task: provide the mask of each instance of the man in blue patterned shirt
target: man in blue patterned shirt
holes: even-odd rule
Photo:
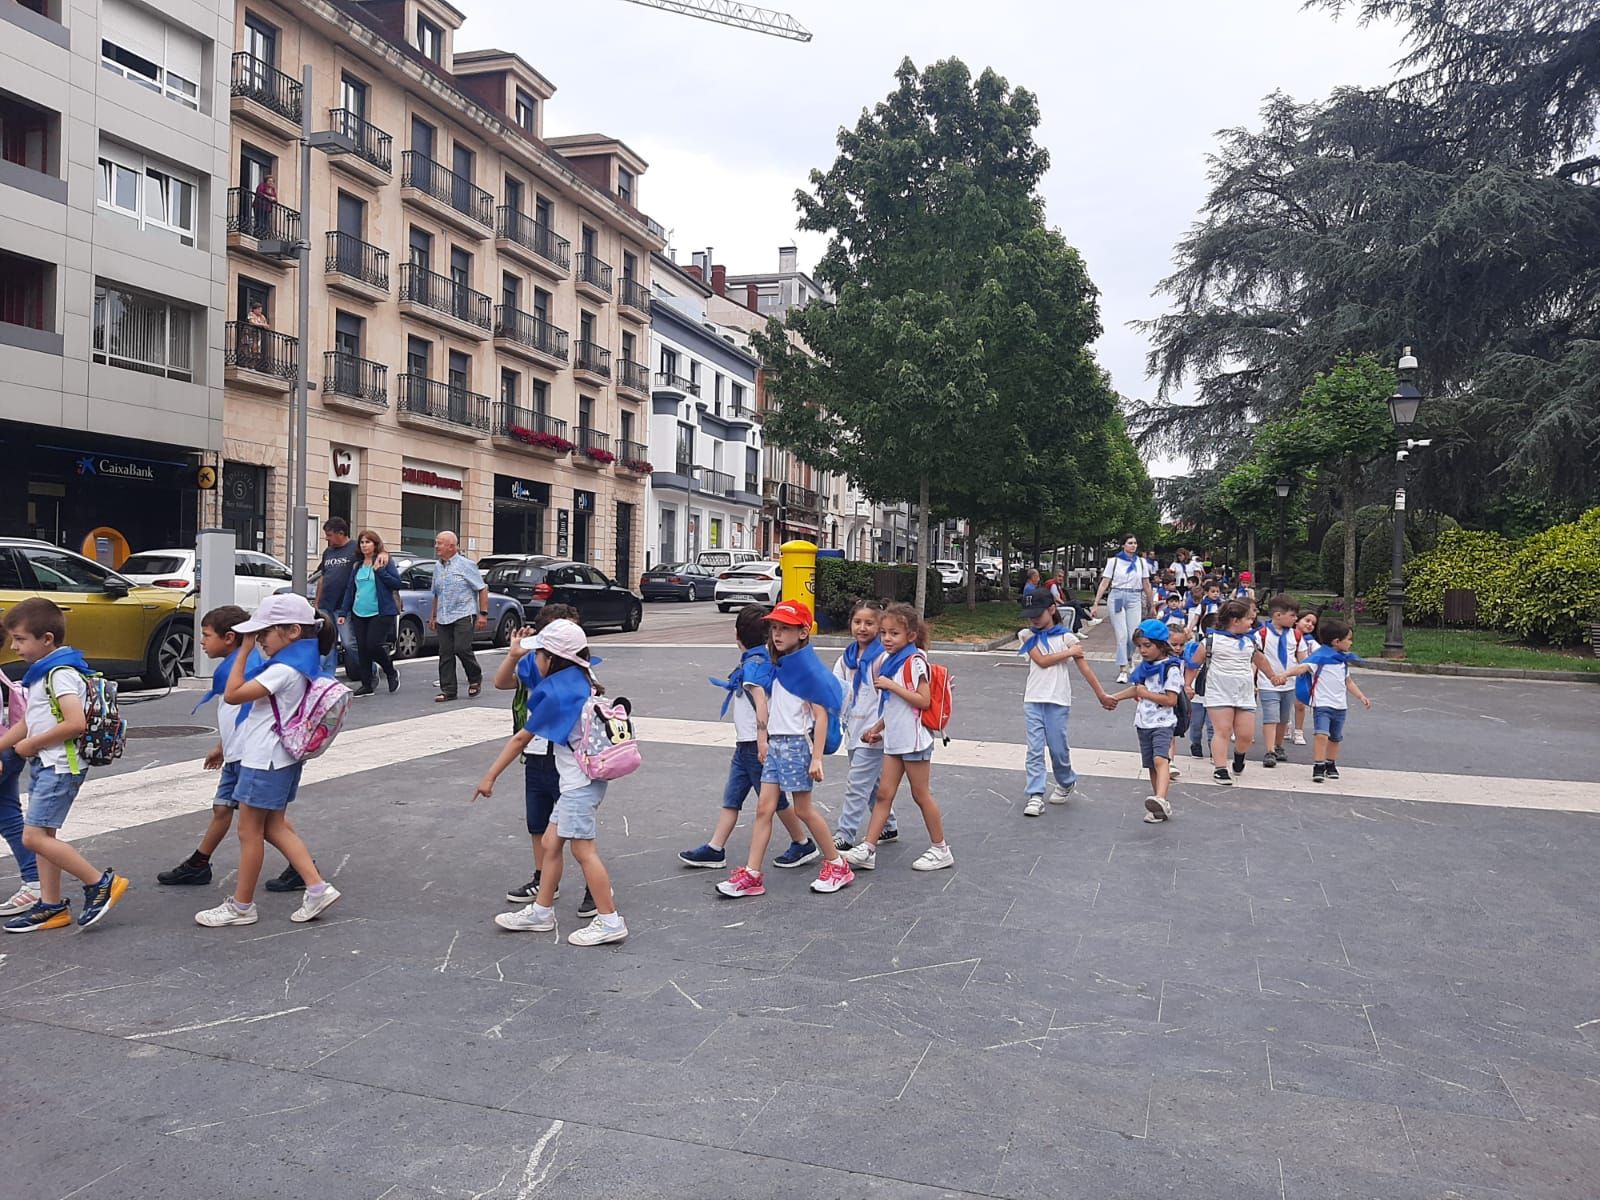
[[[456,533],[442,530],[435,538],[436,567],[432,579],[432,607],[428,628],[437,631],[438,645],[439,692],[434,699],[440,703],[457,699],[456,660],[460,662],[467,676],[469,696],[478,696],[482,685],[482,670],[475,657],[474,640],[476,632],[488,628],[489,593],[476,564],[459,554]]]

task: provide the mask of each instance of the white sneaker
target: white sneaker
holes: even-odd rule
[[[876,848],[866,843],[861,843],[854,846],[843,854],[844,859],[853,869],[862,870],[873,870],[876,866]]]
[[[1075,784],[1063,786],[1059,784],[1054,785],[1049,796],[1049,802],[1053,804],[1065,804],[1070,800]]]
[[[259,913],[254,903],[247,909],[240,910],[229,900],[225,899],[219,906],[195,914],[195,921],[202,926],[211,927],[219,927],[255,924],[259,919]]]
[[[1040,795],[1032,795],[1027,798],[1023,811],[1024,816],[1036,817],[1041,816],[1044,810],[1044,798]]]
[[[1116,678],[1116,682],[1119,684],[1127,684],[1128,680],[1128,672],[1125,670],[1120,670]]]
[[[319,894],[315,894],[309,889],[304,893],[301,905],[291,916],[292,921],[302,923],[310,921],[339,899],[341,893],[330,884]]]
[[[589,924],[571,933],[568,938],[569,944],[577,946],[592,946],[623,941],[628,935],[627,927],[620,920],[616,926],[608,926],[598,914]]]
[[[514,931],[549,932],[558,928],[554,908],[550,909],[547,916],[540,917],[536,912],[536,905],[530,904],[515,912],[497,914],[494,918],[496,925],[503,929]]]
[[[24,882],[14,894],[0,906],[0,915],[8,916],[25,912],[34,907],[42,898],[38,885]]]
[[[1302,730],[1296,729],[1293,735],[1293,744],[1302,746],[1307,744],[1304,734]]]
[[[933,871],[954,866],[953,851],[947,846],[942,848],[930,846],[912,865],[912,869],[920,871]]]
[[[1146,815],[1145,820],[1150,823],[1157,823],[1165,821],[1170,817],[1172,810],[1170,802],[1165,798],[1152,795],[1145,800]]]

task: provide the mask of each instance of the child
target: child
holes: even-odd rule
[[[1366,709],[1371,709],[1371,702],[1348,673],[1350,664],[1361,660],[1353,652],[1354,631],[1348,621],[1330,617],[1321,627],[1323,645],[1309,655],[1306,660],[1289,671],[1289,675],[1312,674],[1311,703],[1315,723],[1313,783],[1339,779],[1337,761],[1348,709],[1347,692],[1359,699]]]
[[[1297,656],[1300,661],[1304,660],[1321,645],[1316,636],[1319,617],[1318,611],[1311,608],[1301,608],[1295,628],[1299,637]],[[1306,745],[1306,740],[1303,731],[1306,709],[1306,705],[1299,699],[1297,690],[1294,706],[1294,725],[1293,744],[1298,745]]]
[[[1173,590],[1167,595],[1165,606],[1160,613],[1170,631],[1188,630],[1189,610],[1186,604],[1184,595],[1181,591]]]
[[[932,871],[954,866],[953,852],[945,841],[941,811],[932,794],[930,780],[934,735],[921,722],[920,713],[932,704],[928,663],[921,649],[926,644],[926,631],[916,610],[906,603],[887,607],[880,620],[880,638],[886,651],[873,680],[880,693],[879,718],[863,737],[868,742],[883,741],[885,762],[865,839],[845,856],[850,866],[870,870],[876,867],[876,847],[889,818],[902,777],[909,780],[912,796],[922,814],[932,845],[912,863],[913,870]]]
[[[506,744],[475,790],[472,799],[492,796],[497,777],[539,736],[551,742],[561,790],[545,832],[539,887],[535,900],[517,912],[497,914],[495,924],[511,931],[551,932],[557,927],[554,905],[564,865],[562,852],[569,842],[597,911],[592,922],[567,936],[571,946],[594,946],[623,941],[629,933],[615,905],[609,874],[597,851],[597,810],[607,791],[607,782],[588,778],[572,752],[583,744],[585,707],[603,690],[593,675],[587,639],[581,626],[569,619],[552,620],[533,640],[538,680],[529,692],[527,723]]]
[[[1081,641],[1059,624],[1058,613],[1045,597],[1034,595],[1022,609],[1031,626],[1019,632],[1020,654],[1029,661],[1024,697],[1026,750],[1025,816],[1041,817],[1045,802],[1045,754],[1048,746],[1055,783],[1049,795],[1050,804],[1066,804],[1078,779],[1071,765],[1068,733],[1072,689],[1067,663],[1073,662],[1100,696],[1098,685],[1086,667]]]
[[[23,845],[36,856],[39,900],[3,925],[7,933],[22,933],[59,928],[72,923],[69,901],[62,899],[62,871],[75,875],[84,885],[84,903],[76,922],[81,928],[92,926],[123,897],[129,882],[110,869],[100,870],[58,835],[88,773],[77,755],[76,740],[88,729],[84,708],[88,664],[80,652],[66,645],[65,613],[44,597],[30,597],[16,603],[4,615],[3,628],[10,638],[12,652],[29,665],[21,681],[27,696],[25,720],[10,727],[0,739],[0,752],[13,751],[21,760],[31,760],[29,801],[22,834]]]
[[[24,843],[24,824],[20,798],[20,783],[25,761],[12,750],[0,751],[0,835],[5,838],[17,863],[20,876],[20,885],[17,891],[0,905],[0,916],[9,916],[25,912],[33,908],[40,900],[40,890],[37,857]],[[8,731],[11,723],[9,717],[14,695],[18,706],[25,706],[25,694],[22,688],[0,672],[0,736]]]
[[[1198,667],[1209,663],[1204,698],[1207,715],[1213,725],[1212,751],[1215,783],[1231,786],[1233,780],[1226,763],[1230,739],[1233,743],[1232,775],[1242,775],[1254,734],[1256,703],[1252,665],[1279,686],[1284,678],[1260,651],[1250,632],[1250,602],[1235,598],[1223,603],[1217,614],[1215,630],[1201,643],[1192,660]]]
[[[1264,675],[1258,675],[1257,684],[1265,748],[1263,767],[1271,769],[1287,757],[1286,742],[1295,690],[1294,682],[1288,678],[1281,684],[1275,684]],[[1298,607],[1293,597],[1281,594],[1268,601],[1269,622],[1256,630],[1256,641],[1261,650],[1280,672],[1285,672],[1296,663],[1300,636],[1296,627]]]
[[[814,892],[833,893],[853,882],[855,876],[836,847],[824,819],[812,801],[812,784],[822,781],[827,722],[836,721],[843,702],[842,690],[808,644],[813,614],[803,602],[783,601],[766,614],[769,653],[775,665],[769,704],[768,743],[747,863],[717,885],[718,893],[731,899],[765,894],[761,864],[769,846],[772,822],[782,792],[789,792],[797,815],[827,856],[818,877],[809,885]]]
[[[1198,630],[1200,619],[1207,615],[1215,615],[1223,604],[1221,583],[1214,578],[1206,579],[1203,593],[1191,613],[1190,624]]]
[[[1203,646],[1206,638],[1214,632],[1215,614],[1206,614],[1200,621],[1194,640],[1187,643],[1182,653],[1185,682],[1185,692],[1191,703],[1191,718],[1189,728],[1190,752],[1193,757],[1200,758],[1204,756],[1202,744],[1209,729],[1214,734],[1208,723],[1204,697],[1197,694],[1193,687],[1200,665],[1196,657]]]
[[[726,844],[736,825],[744,803],[752,789],[759,794],[762,768],[768,754],[769,692],[774,668],[767,647],[766,607],[750,604],[740,610],[735,626],[736,640],[742,651],[740,662],[726,680],[710,679],[713,684],[727,690],[721,713],[733,710],[736,744],[723,794],[721,811],[711,839],[697,848],[681,852],[678,857],[687,867],[720,868],[726,864]],[[794,813],[787,794],[779,793],[777,816],[790,836],[790,846],[772,861],[775,867],[796,868],[816,859],[821,853]]]
[[[1232,591],[1232,598],[1252,600],[1257,599],[1253,586],[1253,576],[1251,571],[1241,571],[1238,576],[1237,584]]]
[[[1142,622],[1135,636],[1135,644],[1143,660],[1130,675],[1130,687],[1107,697],[1112,704],[1131,698],[1138,700],[1134,720],[1143,766],[1150,774],[1152,793],[1145,801],[1147,823],[1160,823],[1170,819],[1172,808],[1168,797],[1171,775],[1171,748],[1178,719],[1177,705],[1185,684],[1181,660],[1173,656],[1167,626],[1161,620],[1151,619]]]
[[[215,907],[195,914],[196,923],[209,927],[255,924],[260,919],[253,899],[268,839],[278,848],[307,885],[300,906],[290,917],[297,924],[315,919],[340,897],[340,892],[318,874],[308,849],[287,820],[287,806],[296,798],[304,766],[284,745],[279,732],[284,714],[293,714],[304,699],[310,681],[328,675],[323,664],[338,636],[332,617],[318,614],[304,597],[285,593],[266,597],[249,619],[233,627],[243,637],[222,693],[224,703],[246,709],[238,733],[239,769],[232,796],[239,806],[240,861],[234,894]]]
[[[867,743],[861,739],[877,719],[878,691],[872,684],[873,666],[885,653],[878,634],[882,605],[877,600],[857,600],[849,615],[853,640],[832,669],[845,694],[845,745],[850,761],[844,801],[833,843],[840,852],[851,850],[868,817],[883,767],[882,742]],[[897,822],[892,815],[879,840],[892,841],[898,838]]]

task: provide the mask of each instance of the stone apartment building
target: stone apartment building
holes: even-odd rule
[[[628,580],[643,563],[645,503],[642,438],[649,417],[650,255],[663,245],[662,230],[637,207],[646,164],[620,140],[598,134],[547,138],[543,129],[555,84],[514,52],[457,48],[464,15],[444,0],[239,0],[234,9],[226,220],[224,518],[246,546],[281,550],[287,505],[285,455],[299,338],[309,339],[310,505],[316,516],[340,515],[410,553],[430,554],[435,530],[456,528],[466,553],[537,552],[572,556]],[[309,323],[298,329],[295,241],[311,245]],[[307,111],[313,136],[309,211],[302,211],[298,134]]]

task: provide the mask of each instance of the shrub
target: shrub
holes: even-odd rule
[[[1393,523],[1386,521],[1368,533],[1360,544],[1357,559],[1357,595],[1370,598],[1374,593],[1385,595],[1392,570],[1393,538]],[[1414,556],[1409,531],[1402,550],[1402,563],[1409,562]]]
[[[1406,620],[1421,624],[1440,624],[1444,615],[1444,594],[1447,589],[1468,588],[1477,591],[1480,620],[1487,622],[1489,610],[1497,601],[1503,589],[1502,577],[1516,545],[1494,532],[1462,530],[1458,527],[1441,532],[1435,547],[1412,560],[1406,567]]]
[[[1577,522],[1553,527],[1526,539],[1513,554],[1504,572],[1505,598],[1497,607],[1497,624],[1521,639],[1542,640],[1561,645],[1585,641],[1590,614],[1600,605],[1600,507],[1586,512]]]
[[[861,562],[828,557],[819,559],[816,580],[816,607],[820,624],[824,614],[831,628],[847,627],[850,609],[858,599],[868,598],[894,602],[914,603],[917,568],[915,564]],[[942,581],[937,571],[929,567],[925,617],[934,618],[944,610],[945,602]],[[882,594],[880,572],[892,572],[893,594]]]

